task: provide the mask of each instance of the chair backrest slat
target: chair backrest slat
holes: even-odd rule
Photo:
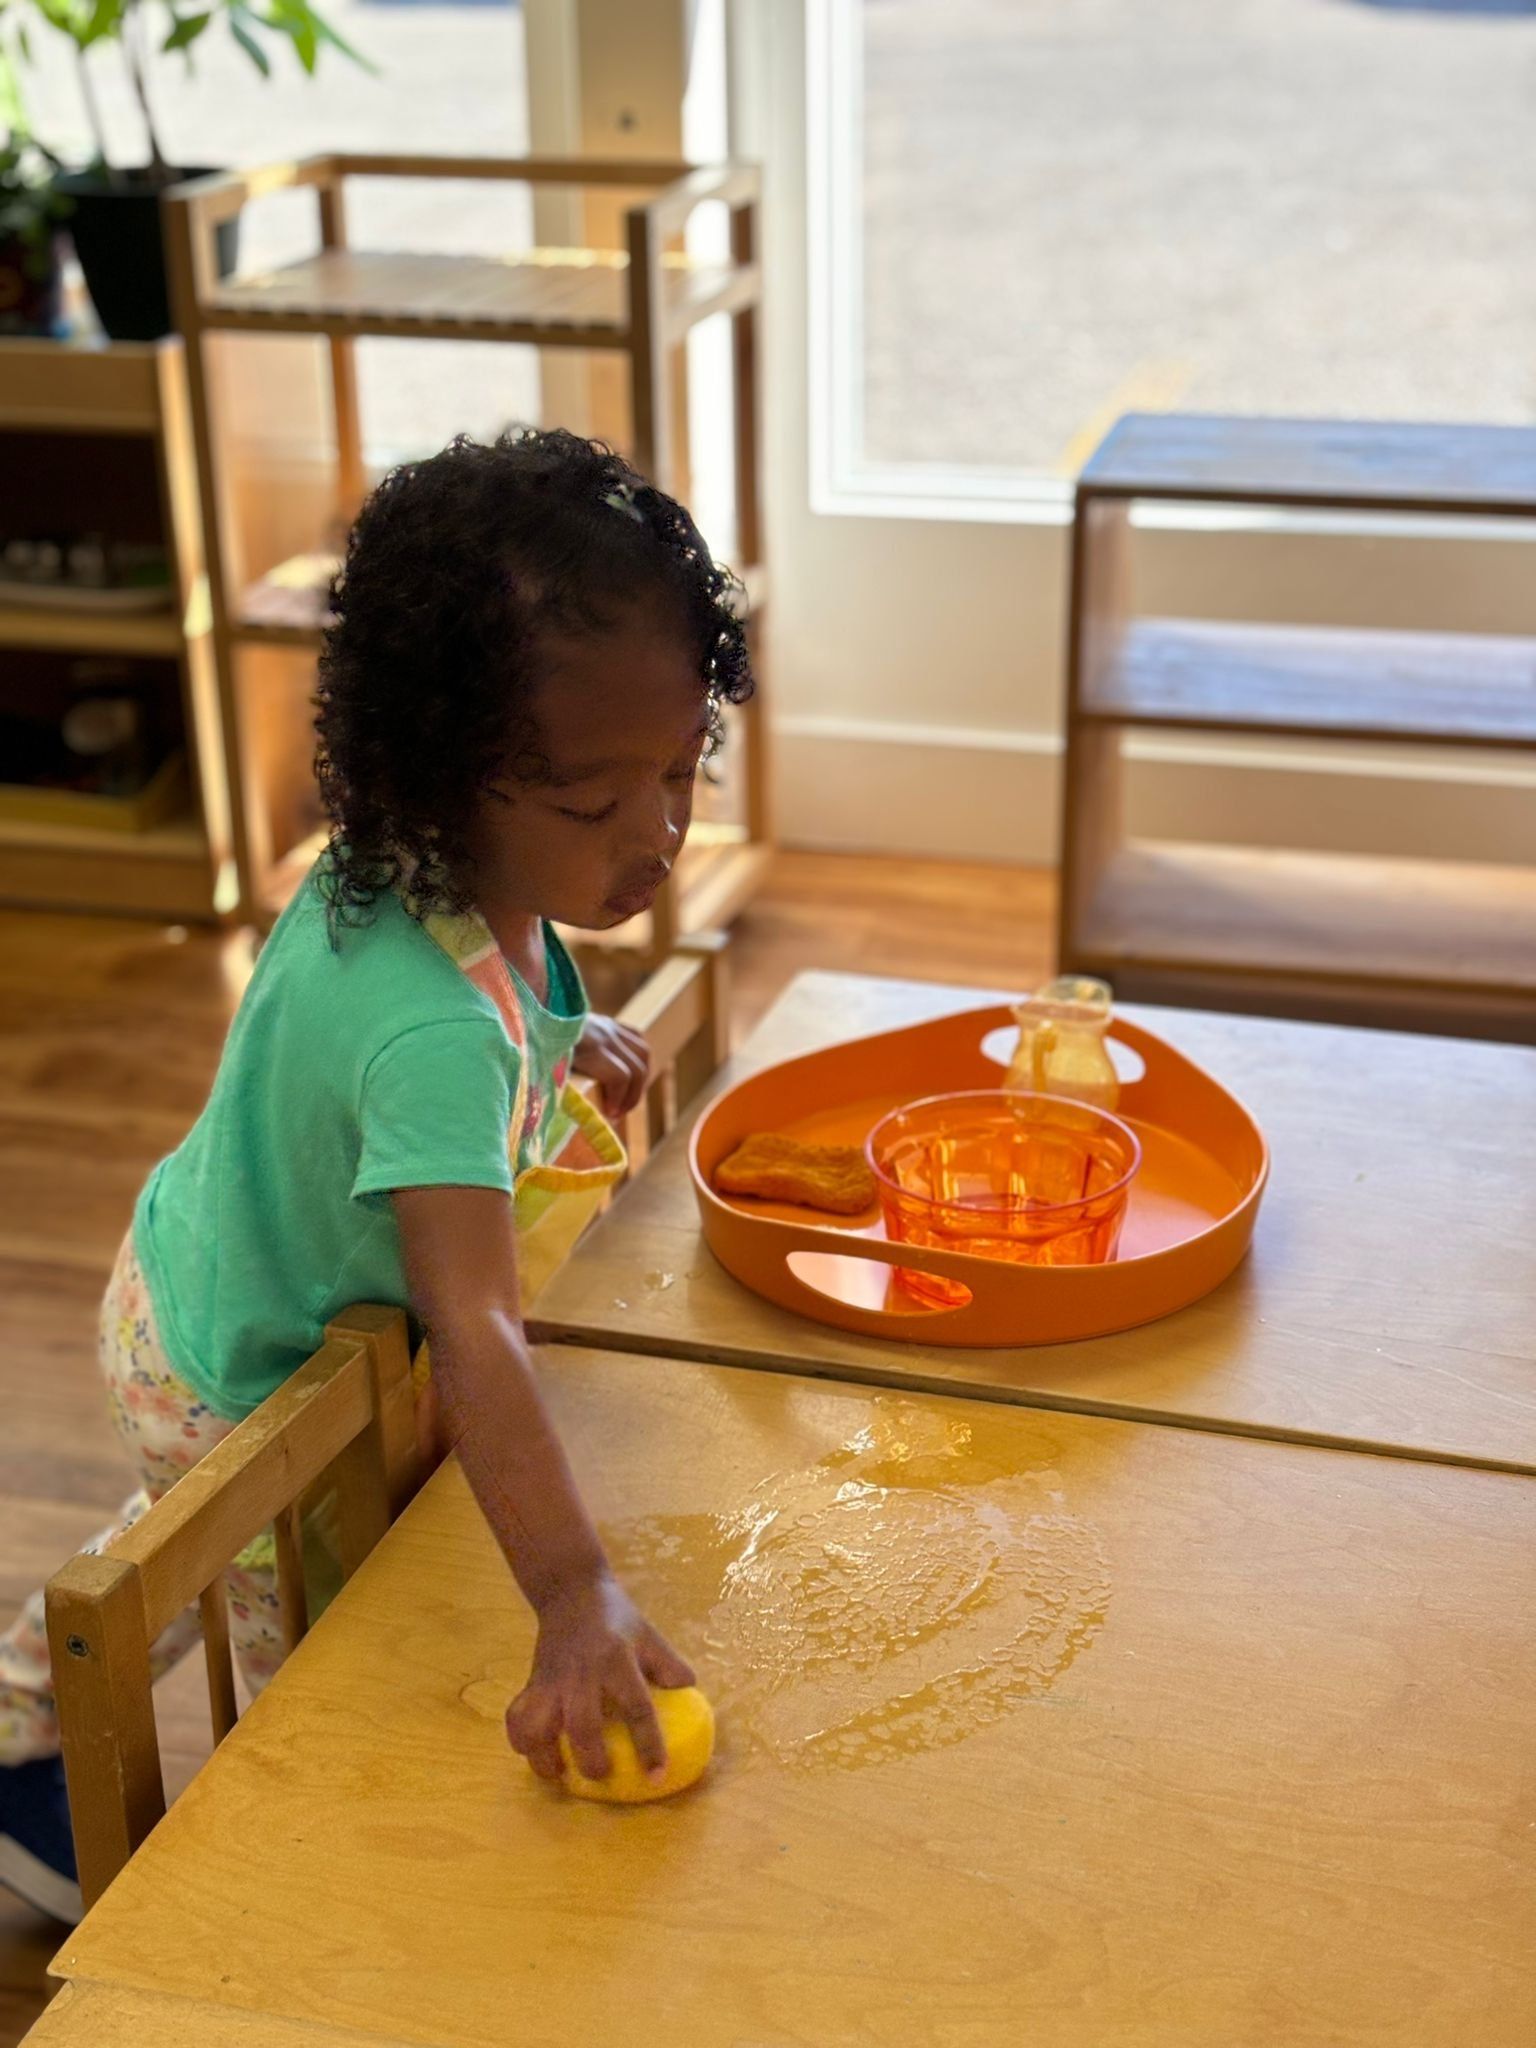
[[[82,1894],[88,1906],[99,1896],[166,1809],[151,1690],[150,1647],[168,1624],[194,1602],[202,1619],[214,1739],[222,1740],[238,1717],[224,1573],[269,1525],[273,1531],[286,1648],[291,1648],[307,1628],[300,1517],[305,1496],[334,1498],[343,1574],[350,1577],[419,1482],[406,1319],[400,1311],[361,1305],[344,1313],[320,1350],[99,1556],[76,1556],[49,1582],[47,1616]]]
[[[281,1630],[284,1656],[291,1654],[308,1630],[308,1607],[303,1568],[303,1542],[298,1501],[294,1501],[276,1515],[273,1526]]]
[[[213,1739],[216,1746],[231,1730],[239,1717],[230,1644],[227,1601],[222,1577],[203,1590],[199,1602],[208,1684]]]
[[[113,1555],[138,1566],[142,1574],[148,1630],[152,1641],[234,1557],[271,1524],[281,1509],[297,1498],[369,1423],[372,1401],[367,1360],[359,1344],[328,1341],[248,1418],[185,1474],[154,1509],[114,1542]]]

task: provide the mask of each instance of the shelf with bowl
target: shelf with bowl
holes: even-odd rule
[[[133,610],[112,604],[118,593],[50,588],[0,598],[0,708],[25,721],[58,698],[72,658],[140,664],[139,680],[163,703],[167,728],[155,773],[141,790],[122,798],[13,783],[0,787],[0,902],[211,921],[226,907],[232,876],[221,718],[217,700],[183,350],[180,342],[89,344],[8,337],[0,341],[0,528],[13,532],[110,530],[118,522],[164,553],[171,575],[165,603],[153,608],[135,592]]]

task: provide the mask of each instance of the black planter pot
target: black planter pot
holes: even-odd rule
[[[120,185],[110,185],[100,171],[61,173],[54,186],[70,202],[69,228],[91,297],[105,333],[114,340],[156,340],[172,330],[160,208],[161,186],[142,170],[126,173]],[[230,274],[237,259],[238,221],[219,225],[217,252],[220,275]],[[204,169],[188,169],[178,174],[183,179],[208,175]]]

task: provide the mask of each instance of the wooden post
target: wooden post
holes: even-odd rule
[[[418,1447],[408,1323],[400,1309],[361,1303],[345,1311],[327,1327],[327,1338],[344,1343],[360,1343],[365,1347],[372,1381],[373,1418],[369,1433],[377,1439],[365,1455],[381,1465],[387,1484],[387,1521],[396,1517],[416,1494],[423,1477]],[[350,1571],[347,1561],[347,1516],[342,1513],[343,1566]]]
[[[703,1090],[729,1056],[730,1048],[730,993],[729,938],[724,932],[706,932],[685,939],[680,950],[699,964],[704,987],[704,1017],[700,1026],[679,1051],[676,1061],[676,1109],[680,1115]]]
[[[328,339],[337,457],[337,517],[343,528],[351,526],[366,494],[367,482],[363,453],[354,342],[350,338],[334,334]],[[341,251],[347,248],[345,194],[340,173],[334,179],[317,187],[321,241],[324,249]]]
[[[47,1634],[59,1712],[81,1891],[86,1907],[94,1903],[166,1810],[153,1707],[143,1589],[137,1567],[111,1557],[80,1554],[50,1580],[46,1594]]]
[[[229,840],[235,880],[234,901],[220,904],[240,923],[255,923],[259,909],[258,858],[253,842],[253,825],[259,809],[255,763],[247,757],[235,678],[231,609],[240,575],[233,547],[232,521],[216,459],[211,392],[210,336],[201,320],[201,298],[214,284],[209,244],[213,230],[203,222],[192,200],[169,198],[162,209],[173,314],[184,340],[188,397],[192,419],[205,548],[216,684],[227,776]]]
[[[228,786],[229,781],[211,635],[209,591],[199,499],[197,453],[189,406],[185,347],[179,339],[169,336],[155,352],[161,426],[155,441],[164,530],[171,542],[177,600],[183,628],[181,655],[183,707],[198,810],[208,842],[212,889],[225,862],[231,859]]]
[[[1124,774],[1119,728],[1086,721],[1083,714],[1095,681],[1116,657],[1130,611],[1129,508],[1123,501],[1097,499],[1079,488],[1072,537],[1065,759],[1064,763],[1060,910],[1058,921],[1058,968],[1071,972],[1084,950],[1084,923],[1098,879],[1123,840]]]
[[[744,568],[756,566],[762,560],[762,545],[758,426],[758,342],[760,305],[752,305],[732,314],[734,459],[738,565]],[[757,262],[756,203],[733,208],[730,215],[731,253],[734,264],[747,268]]]
[[[663,319],[663,289],[660,237],[654,234],[651,219],[644,207],[635,207],[627,215],[632,457],[636,467],[665,491],[671,490],[672,458],[671,380],[667,360],[669,352]]]

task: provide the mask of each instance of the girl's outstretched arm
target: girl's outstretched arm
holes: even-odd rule
[[[643,1765],[654,1770],[665,1762],[665,1750],[646,1683],[678,1687],[694,1680],[689,1666],[643,1618],[614,1577],[536,1386],[520,1315],[512,1205],[505,1192],[481,1187],[396,1189],[393,1198],[412,1303],[429,1337],[444,1448],[453,1449],[520,1586],[538,1617],[538,1639],[530,1681],[508,1712],[509,1740],[541,1776],[554,1779],[561,1770],[558,1738],[563,1731],[584,1775],[602,1778],[609,1767],[600,1729],[606,1717],[627,1722]]]

